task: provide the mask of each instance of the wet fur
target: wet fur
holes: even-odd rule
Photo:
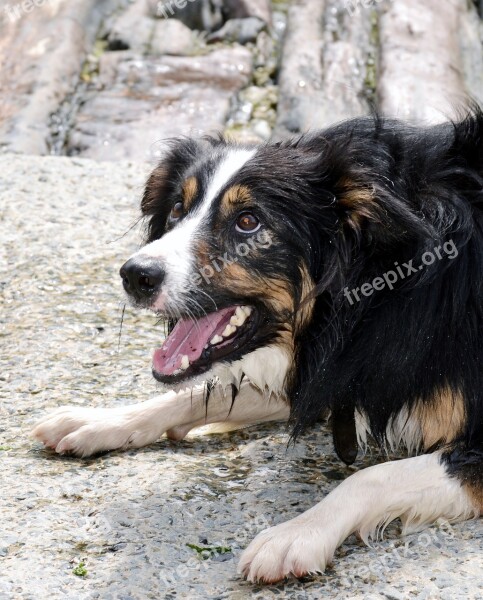
[[[443,392],[451,397],[444,406],[451,411],[453,402],[463,402],[464,424],[450,440],[443,439],[432,447],[446,446],[445,459],[453,472],[483,488],[483,316],[482,312],[483,272],[483,116],[477,108],[460,121],[424,129],[381,118],[363,118],[345,122],[323,132],[260,148],[256,162],[240,172],[235,182],[259,202],[277,243],[259,256],[240,262],[231,283],[228,270],[213,293],[219,304],[232,299],[232,282],[238,286],[237,294],[267,310],[266,281],[276,282],[289,300],[270,307],[271,322],[248,350],[281,341],[280,330],[288,330],[293,340],[293,361],[285,384],[290,405],[294,439],[329,408],[350,434],[356,411],[365,414],[371,435],[385,447],[388,429],[400,413],[416,419],[441,410],[437,400]],[[221,154],[231,145],[220,139],[176,141],[168,157],[150,179],[143,202],[143,212],[150,218],[148,240],[157,239],[165,230],[170,197],[188,176],[198,173],[207,156]],[[381,291],[350,306],[342,291],[357,288],[399,265],[451,240],[457,246],[458,256],[454,261],[440,260],[396,284],[396,289]],[[308,302],[312,303],[301,327],[296,327],[296,317]],[[479,468],[464,467],[464,456],[469,452]],[[307,295],[307,280],[316,284]],[[349,451],[348,463],[356,456]],[[203,189],[202,177],[197,188]]]

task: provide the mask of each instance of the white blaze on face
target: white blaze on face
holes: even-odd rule
[[[202,201],[195,210],[181,221],[179,225],[166,234],[160,239],[148,244],[132,257],[145,256],[159,258],[166,274],[162,289],[152,307],[156,310],[164,310],[168,301],[175,306],[178,301],[182,300],[183,292],[190,287],[190,278],[195,272],[194,242],[197,238],[203,218],[207,215],[212,204],[222,189],[230,180],[256,153],[256,149],[249,150],[240,148],[230,150],[220,162],[213,174],[206,193]]]

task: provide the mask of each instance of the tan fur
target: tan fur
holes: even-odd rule
[[[310,321],[315,303],[315,297],[314,293],[315,287],[315,283],[310,274],[305,264],[301,268],[302,286],[301,301],[296,315],[295,324],[295,329],[296,333],[304,328]]]
[[[238,184],[229,188],[224,195],[221,202],[221,211],[223,215],[227,215],[231,214],[234,208],[234,205],[247,205],[253,202],[253,198],[250,189],[246,186]]]
[[[267,302],[274,310],[278,315],[288,315],[294,312],[294,300],[290,291],[285,281],[272,278],[259,278],[239,264],[233,264],[226,267],[223,271],[222,275],[227,281],[230,289],[241,292],[248,295],[254,295],[265,298]]]
[[[419,403],[415,409],[414,415],[421,425],[423,448],[427,450],[437,445],[446,444],[454,440],[461,432],[465,423],[466,418],[463,398],[460,394],[453,394],[448,388],[439,392],[431,403]]]
[[[192,176],[187,179],[183,184],[182,188],[183,202],[185,212],[188,212],[192,205],[197,195],[198,191],[198,182],[196,177]]]
[[[374,189],[369,189],[366,187],[362,187],[355,181],[344,178],[339,181],[337,187],[340,190],[338,194],[339,198],[339,205],[348,211],[347,223],[355,229],[359,229],[364,219],[375,219],[376,205],[374,201],[375,193]]]
[[[480,516],[483,516],[483,489],[480,485],[469,483],[465,483],[464,487],[470,498],[476,507],[480,514]]]

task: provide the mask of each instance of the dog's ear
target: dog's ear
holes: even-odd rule
[[[350,230],[354,230],[359,234],[365,223],[379,221],[381,210],[374,183],[378,178],[372,178],[368,168],[363,172],[361,165],[361,150],[356,146],[352,146],[352,136],[350,132],[338,131],[343,126],[337,126],[334,131],[317,135],[306,135],[281,143],[281,147],[291,149],[297,153],[298,163],[305,172],[305,180],[310,181],[315,195],[320,197],[322,205],[330,204],[337,214],[337,220]]]
[[[152,171],[146,183],[141,203],[141,210],[143,215],[146,216],[153,214],[153,210],[158,202],[159,198],[165,195],[166,190],[168,183],[169,170],[167,166],[163,161]]]
[[[377,200],[377,195],[374,186],[371,187],[354,177],[346,176],[340,177],[335,186],[334,194],[336,198],[337,206],[340,210],[342,223],[354,231],[360,232],[365,222],[379,222],[380,206]]]
[[[194,166],[198,160],[209,155],[215,148],[226,143],[222,137],[211,137],[207,136],[200,139],[186,138],[176,138],[166,142],[167,152],[150,175],[147,181],[141,204],[141,209],[144,216],[163,213],[163,205],[167,205],[166,201],[177,188],[182,185],[190,168]]]
[[[189,168],[197,159],[202,154],[205,142],[189,138],[179,138],[167,141],[167,151],[165,155],[150,175],[147,181],[141,204],[141,209],[144,216],[148,216],[162,212],[163,206],[166,200],[180,182],[186,172]]]

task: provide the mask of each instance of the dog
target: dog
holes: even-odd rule
[[[228,430],[260,422],[281,420],[289,422],[293,439],[330,412],[335,451],[349,465],[371,438],[385,452],[404,446],[412,456],[379,464],[354,473],[312,509],[257,536],[240,556],[239,572],[250,581],[273,583],[289,577],[323,572],[338,546],[355,531],[365,540],[397,517],[407,532],[441,519],[452,521],[480,517],[483,510],[483,111],[474,106],[456,121],[422,128],[377,116],[358,118],[288,141],[252,147],[217,138],[175,140],[147,182],[141,206],[147,221],[147,243],[125,263],[120,272],[125,290],[136,306],[148,308],[169,320],[169,335],[153,357],[153,375],[173,390],[139,405],[112,409],[63,408],[36,425],[33,436],[58,452],[86,456],[111,449],[140,447],[166,436],[180,441],[194,427],[217,423]]]

